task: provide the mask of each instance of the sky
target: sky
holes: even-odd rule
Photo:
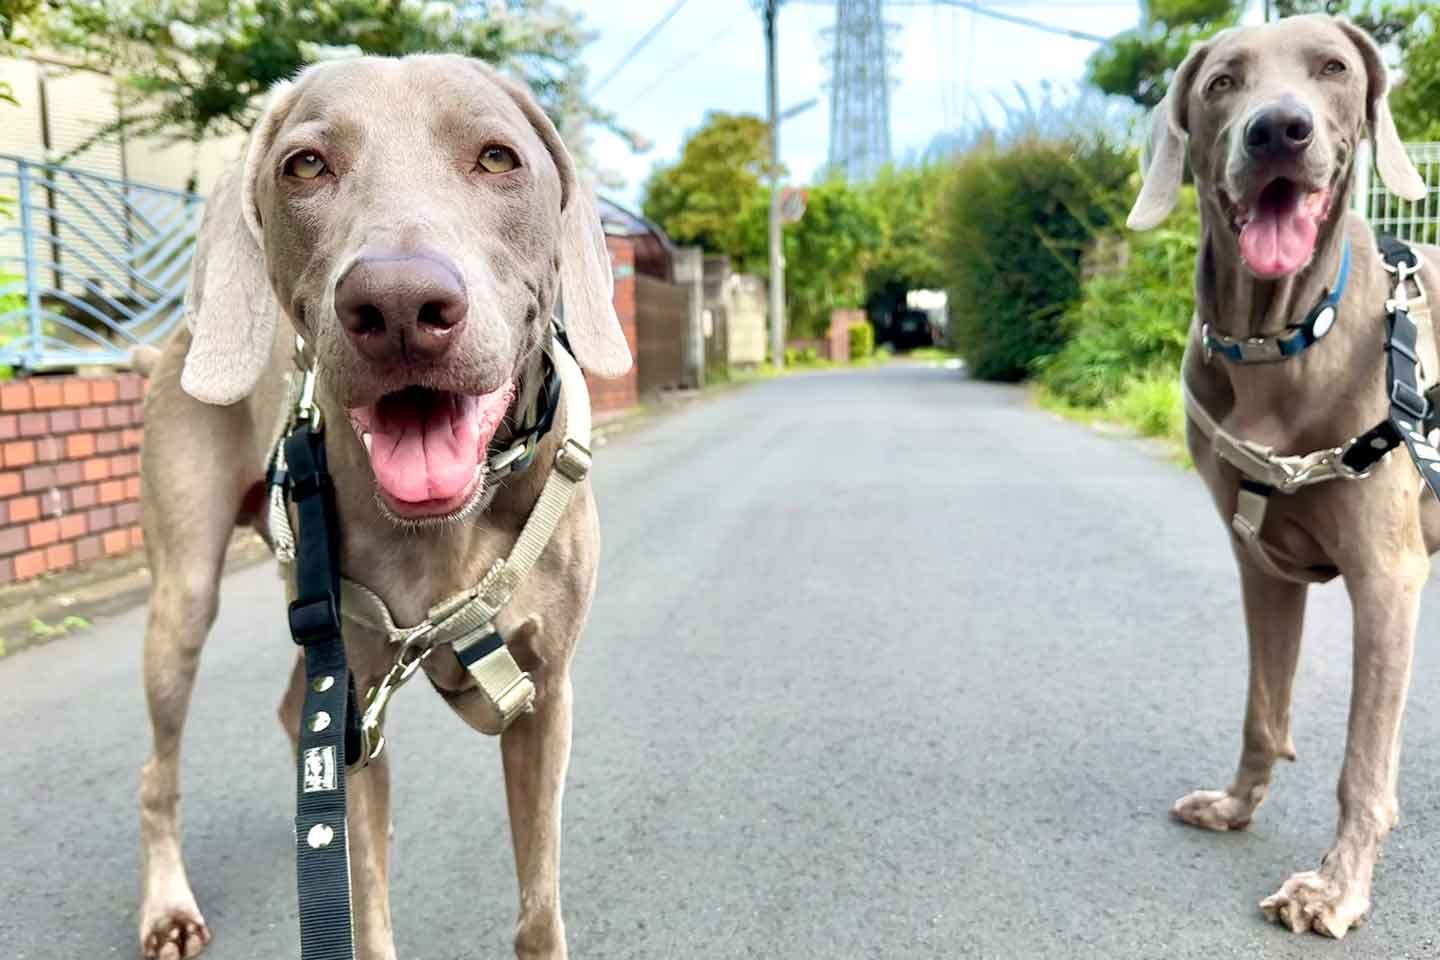
[[[620,137],[597,131],[593,147],[599,167],[624,177],[626,186],[603,191],[615,201],[638,210],[643,182],[656,162],[676,160],[686,135],[700,126],[707,110],[766,114],[763,25],[749,0],[689,0],[657,36],[593,97],[600,106],[615,112],[623,125],[654,141],[650,151],[636,155]],[[891,108],[892,157],[899,160],[923,150],[939,132],[961,128],[977,108],[994,111],[996,95],[1013,100],[1016,83],[1035,91],[1042,80],[1079,84],[1094,44],[974,15],[958,7],[893,0],[885,5],[894,57]],[[834,3],[791,1],[782,5],[777,25],[781,110],[818,96],[818,105],[782,124],[781,157],[795,181],[808,181],[827,160],[829,109],[824,30],[835,22]],[[584,54],[593,85],[619,63],[629,49],[672,7],[676,0],[570,0],[596,35]],[[1135,0],[987,0],[999,10],[1106,37],[1136,25],[1140,12]]]

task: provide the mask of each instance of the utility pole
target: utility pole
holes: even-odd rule
[[[763,14],[766,38],[768,119],[770,142],[770,171],[771,187],[769,218],[769,290],[772,360],[777,369],[783,368],[785,360],[785,335],[786,329],[785,306],[784,267],[781,218],[780,165],[778,87],[776,38],[776,18],[781,0],[761,0],[764,5]]]

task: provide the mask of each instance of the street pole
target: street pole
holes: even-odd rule
[[[769,217],[769,292],[772,360],[776,368],[783,368],[785,360],[785,306],[784,265],[781,222],[780,165],[778,89],[776,41],[776,19],[780,0],[764,0],[764,18],[766,38],[768,117],[770,144],[771,187]]]

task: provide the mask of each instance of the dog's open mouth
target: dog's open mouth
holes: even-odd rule
[[[478,397],[414,386],[385,395],[372,405],[349,409],[351,421],[367,450],[378,490],[386,506],[400,518],[417,519],[448,516],[466,507],[483,479],[488,448],[514,397],[513,381],[508,381],[498,389]]]
[[[1281,177],[1267,183],[1250,203],[1231,203],[1232,226],[1238,234],[1241,253],[1247,267],[1260,278],[1270,279],[1290,275],[1304,268],[1313,257],[1320,225],[1329,214],[1331,189],[1308,190],[1293,180]]]

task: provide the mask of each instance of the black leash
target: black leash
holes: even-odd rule
[[[346,803],[346,766],[360,757],[359,712],[341,634],[337,520],[333,490],[326,462],[323,433],[302,420],[284,442],[287,475],[275,478],[283,483],[298,514],[295,565],[297,599],[288,606],[291,637],[304,649],[306,688],[299,737],[295,829],[302,960],[354,960]]]
[[[1408,313],[1407,279],[1419,272],[1419,256],[1404,242],[1387,235],[1380,235],[1378,245],[1387,270],[1396,276],[1395,296],[1387,303],[1387,338],[1385,344],[1390,411],[1387,419],[1357,439],[1343,458],[1344,464],[1357,473],[1365,473],[1392,451],[1403,444],[1430,491],[1440,498],[1440,454],[1427,438],[1435,408],[1419,384],[1418,328]]]

